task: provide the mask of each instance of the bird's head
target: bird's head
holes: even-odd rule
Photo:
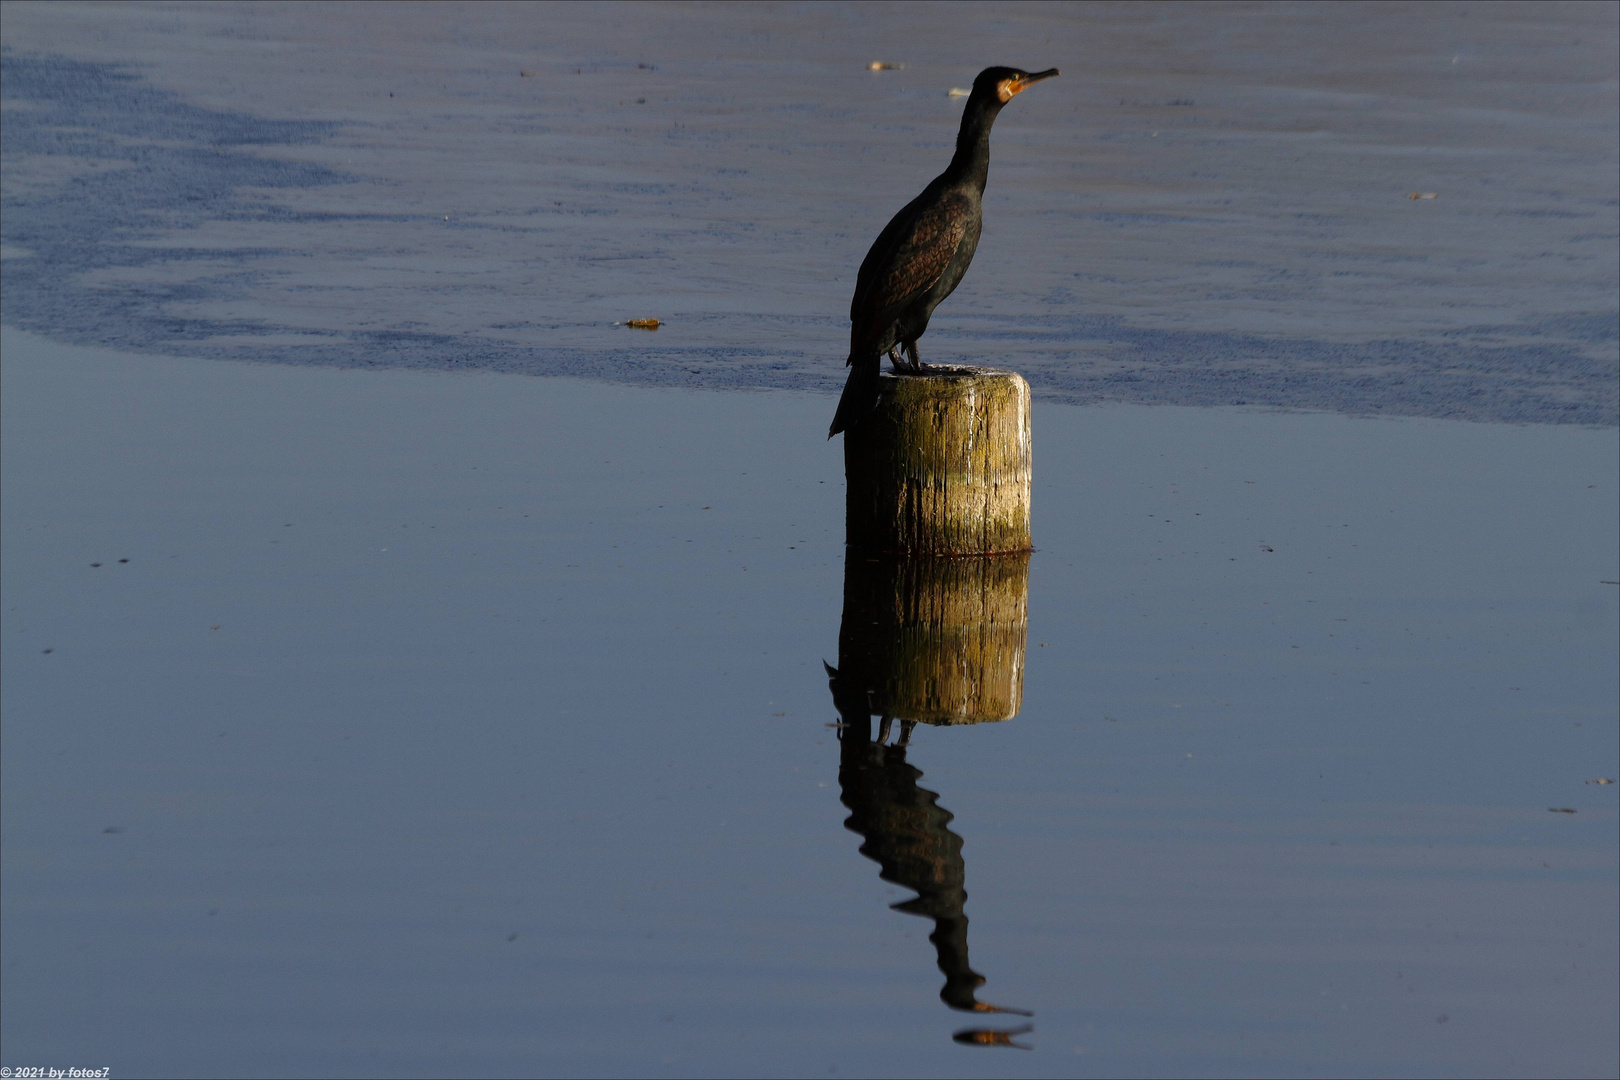
[[[990,67],[981,72],[974,81],[973,96],[984,98],[1004,104],[1036,82],[1059,75],[1059,71],[1055,68],[1036,73],[1030,73],[1019,69],[1007,67]]]

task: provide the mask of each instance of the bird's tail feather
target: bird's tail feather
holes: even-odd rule
[[[858,359],[852,355],[849,361],[850,373],[829,430],[829,438],[856,425],[876,410],[879,399],[880,387],[881,358],[875,356],[868,359]]]

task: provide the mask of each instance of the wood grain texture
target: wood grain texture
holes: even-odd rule
[[[1029,550],[1032,457],[1029,386],[1016,372],[974,367],[932,368],[923,374],[884,374],[878,410],[845,434],[846,484],[846,542],[853,548],[869,552],[902,555],[981,555]]]

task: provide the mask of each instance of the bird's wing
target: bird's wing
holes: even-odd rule
[[[909,206],[894,218],[874,244],[860,270],[851,310],[851,321],[859,320],[863,314],[872,318],[906,304],[927,291],[941,278],[964,238],[972,218],[972,205],[966,196],[957,192],[948,192],[914,211]]]

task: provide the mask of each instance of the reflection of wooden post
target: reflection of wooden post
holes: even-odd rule
[[[845,433],[846,481],[846,540],[852,547],[868,551],[908,555],[976,555],[1030,550],[1031,425],[1029,384],[1015,372],[973,367],[931,368],[925,374],[884,374],[878,410]]]
[[[881,716],[941,725],[1007,720],[1018,714],[1021,704],[1027,631],[1028,553],[976,558],[867,559],[852,550],[846,565],[843,620],[840,633],[838,678],[850,691],[865,692],[870,709]]]

